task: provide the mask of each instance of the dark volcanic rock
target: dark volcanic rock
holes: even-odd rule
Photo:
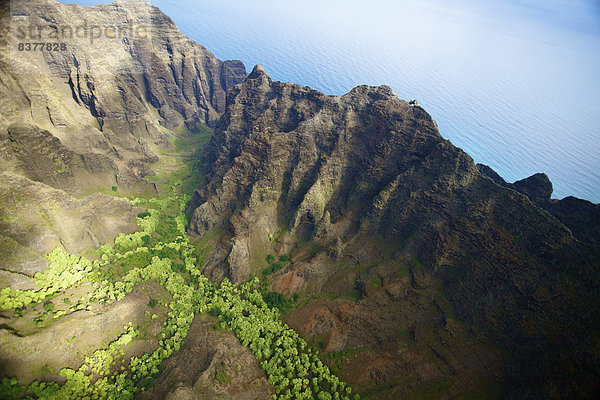
[[[424,318],[445,319],[449,310],[445,305],[426,318],[423,310],[401,315],[405,302],[425,303],[427,297],[438,297],[443,289],[461,322],[478,328],[514,360],[504,372],[511,383],[505,387],[511,396],[523,398],[586,396],[597,390],[599,354],[587,346],[594,341],[591,328],[599,321],[599,302],[590,295],[599,289],[598,248],[580,244],[569,229],[535,204],[549,204],[551,184],[543,173],[506,188],[500,177],[474,164],[469,156],[441,137],[432,118],[420,107],[398,99],[389,87],[358,87],[342,97],[327,96],[307,87],[272,81],[258,65],[243,83],[228,92],[226,110],[207,149],[202,170],[212,179],[196,192],[190,230],[199,235],[216,226],[224,227],[230,240],[223,242],[223,263],[212,259],[205,272],[241,281],[264,266],[264,256],[272,245],[268,238],[274,233],[277,252],[296,254],[299,259],[275,277],[274,289],[288,293],[352,290],[343,279],[333,280],[337,259],[360,267],[373,264],[379,275],[363,274],[341,269],[355,278],[362,299],[359,305],[334,316],[330,310],[319,317],[323,328],[307,335],[329,335],[328,348],[379,346],[408,325],[422,326]],[[454,366],[442,374],[464,382],[467,367],[447,360],[466,360],[455,342],[444,357],[437,349],[438,361]],[[410,271],[413,291],[398,287],[398,270]],[[313,240],[312,260],[303,261],[305,240]],[[394,367],[384,374],[386,382],[395,380],[400,372]],[[397,306],[384,307],[391,292]],[[307,325],[316,317],[298,317]],[[387,352],[385,357],[395,360],[398,355]],[[395,327],[388,334],[381,326]],[[483,346],[481,339],[471,339]]]
[[[599,244],[600,232],[600,205],[592,203],[588,201],[569,196],[561,200],[551,200],[552,190],[552,184],[547,176],[541,173],[535,174],[522,180],[517,181],[512,184],[508,183],[496,173],[493,169],[486,165],[478,164],[477,166],[481,174],[489,178],[496,183],[502,186],[516,190],[528,196],[533,203],[544,209],[557,218],[572,231],[573,235],[580,241],[595,244]]]
[[[491,179],[493,182],[502,186],[507,186],[508,184],[499,174],[490,167],[486,165],[482,164],[477,164],[476,166],[481,174]]]
[[[245,65],[241,61],[237,60],[225,60],[222,65],[222,70],[220,74],[221,78],[221,84],[222,88],[226,91],[244,80],[244,77],[247,75]]]
[[[551,214],[555,216],[563,223],[570,228],[576,238],[582,241],[595,244],[596,245],[600,244],[600,205],[593,203],[570,196],[548,205],[547,209]]]
[[[528,196],[532,202],[540,206],[544,206],[549,204],[553,190],[552,184],[546,174],[538,173],[524,179],[515,182],[511,185],[514,189]]]
[[[517,191],[524,194],[535,204],[541,207],[545,207],[550,203],[553,187],[551,182],[546,174],[542,173],[537,173],[521,180],[519,180],[511,184],[507,182],[495,171],[489,166],[481,164],[477,164],[477,168],[482,175],[487,177],[497,184]]]

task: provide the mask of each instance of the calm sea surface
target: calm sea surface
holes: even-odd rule
[[[342,95],[358,84],[388,84],[403,99],[416,99],[437,121],[442,135],[467,152],[478,162],[488,164],[510,182],[538,172],[547,172],[554,185],[556,199],[572,195],[600,203],[600,0],[373,0],[367,1],[343,0],[245,0],[150,0],[177,23],[181,31],[210,50],[220,59],[241,59],[249,69],[260,63],[273,79],[307,85],[329,94]],[[80,0],[79,5],[101,2]]]

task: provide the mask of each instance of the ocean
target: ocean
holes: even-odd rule
[[[227,1],[221,0],[150,0],[173,20],[183,33],[209,49],[220,59],[241,59],[250,71],[255,64],[261,64],[273,79],[307,85],[328,94],[343,95],[359,84],[390,85],[401,99],[416,99],[437,121],[441,134],[471,155],[475,161],[489,165],[510,182],[544,171],[554,184],[554,199],[572,195],[598,203],[600,199],[600,0],[427,0],[372,0],[368,2],[352,0],[304,1],[280,0]],[[102,2],[81,0],[62,3],[94,4]]]

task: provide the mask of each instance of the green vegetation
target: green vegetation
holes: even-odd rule
[[[349,399],[352,392],[351,388],[341,381],[322,362],[318,356],[296,332],[280,321],[278,308],[270,308],[257,288],[260,283],[257,277],[252,280],[242,285],[233,285],[226,279],[215,289],[209,311],[220,318],[222,327],[232,330],[240,340],[243,345],[248,346],[260,363],[275,391],[274,399]]]
[[[54,311],[54,304],[51,302],[46,302],[43,307],[44,311],[49,312],[47,313]]]
[[[382,284],[382,281],[380,277],[373,277],[368,281],[367,286],[372,289],[377,289],[381,288]]]
[[[356,289],[344,294],[343,295],[343,296],[354,300],[356,301],[360,300],[361,296],[361,293],[357,290]]]
[[[137,217],[138,218],[143,219],[147,217],[151,216],[151,213],[147,211],[145,211],[143,212],[138,214]]]
[[[333,351],[328,353],[323,359],[334,373],[341,371],[348,362],[353,359],[360,353],[365,351],[369,348],[364,347],[360,348],[349,348],[345,350],[338,352]]]
[[[264,271],[263,269],[263,274],[266,276],[274,273],[280,270],[283,266],[281,262],[280,262],[269,265]]]
[[[0,311],[23,308],[32,303],[39,303],[45,300],[45,299],[79,283],[92,271],[92,267],[96,268],[100,266],[100,262],[96,260],[93,263],[83,257],[68,254],[59,248],[57,248],[45,257],[49,260],[49,266],[45,271],[34,274],[35,282],[39,289],[37,290],[23,290],[8,288],[4,288],[0,293]]]
[[[265,292],[263,295],[265,302],[271,307],[275,307],[281,311],[285,312],[290,309],[293,305],[292,301],[285,298],[285,296],[277,292]]]
[[[229,384],[230,380],[231,380],[225,373],[221,371],[217,371],[215,375],[215,381],[221,385],[225,385]]]
[[[46,299],[85,283],[92,285],[93,290],[67,306],[71,312],[90,308],[92,303],[103,305],[121,300],[138,285],[150,280],[162,286],[171,298],[166,319],[158,336],[159,346],[152,352],[125,359],[124,347],[140,337],[140,329],[130,322],[116,339],[89,355],[78,369],[63,368],[59,372],[65,383],[35,381],[25,388],[14,378],[3,377],[0,383],[0,398],[7,399],[25,397],[35,399],[132,399],[137,392],[149,389],[162,369],[161,363],[180,349],[196,314],[209,313],[218,317],[221,329],[232,331],[254,354],[275,390],[274,400],[298,399],[350,400],[352,389],[334,375],[300,336],[280,320],[280,311],[291,307],[292,301],[278,293],[266,292],[258,277],[241,285],[234,285],[226,279],[219,284],[211,282],[201,273],[210,238],[202,238],[194,247],[186,233],[187,221],[184,212],[189,196],[178,194],[179,179],[171,189],[168,197],[157,199],[131,198],[132,204],[148,208],[137,216],[138,232],[117,237],[113,243],[100,246],[96,251],[98,259],[93,261],[56,249],[47,256],[50,263],[49,269],[35,275],[36,290],[3,289],[0,293],[0,310],[20,311],[32,304],[42,303],[46,313],[53,313],[56,305]],[[282,256],[276,264],[274,255],[267,259],[276,272],[290,257]],[[215,376],[215,381],[223,385],[229,383],[230,378],[220,370]],[[160,302],[152,298],[147,306],[154,308]],[[209,231],[205,236],[219,235],[218,231]],[[58,311],[54,316],[59,319],[66,312]],[[37,320],[43,325],[45,315],[41,314]]]
[[[263,270],[263,276],[266,277],[271,274],[275,273],[283,268],[284,264],[290,261],[289,255],[282,255],[277,263],[275,261],[275,257],[273,254],[269,254],[265,257],[268,264],[267,268]]]

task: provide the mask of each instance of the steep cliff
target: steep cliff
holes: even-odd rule
[[[442,398],[475,390],[478,382],[487,381],[516,398],[587,396],[597,390],[599,353],[592,351],[595,335],[591,328],[598,322],[599,249],[578,241],[567,227],[536,204],[550,199],[551,187],[535,191],[542,175],[514,185],[529,196],[498,184],[482,174],[469,156],[441,137],[433,120],[421,107],[398,99],[389,87],[358,87],[342,97],[327,96],[307,87],[272,81],[258,65],[243,83],[228,92],[226,109],[206,150],[202,171],[211,179],[195,193],[191,230],[200,235],[212,229],[225,229],[221,257],[208,262],[205,270],[217,278],[225,276],[240,282],[266,269],[266,254],[291,255],[291,261],[271,276],[271,288],[290,296],[294,293],[303,305],[291,313],[287,322],[331,351],[356,351],[360,354],[344,368],[350,381],[364,382],[366,392],[385,390],[387,398],[396,398],[426,383],[445,381],[448,387],[440,391]]]
[[[545,210],[560,220],[565,226],[569,228],[577,239],[583,242],[598,245],[600,236],[600,204],[594,204],[589,201],[580,199],[570,196],[560,200],[555,199],[551,199],[553,188],[548,176],[542,173],[538,173],[524,179],[515,182],[511,184],[507,182],[488,166],[477,164],[478,168],[482,174],[491,179],[496,183],[502,186],[513,189],[522,193],[529,197],[532,202]]]
[[[112,210],[102,205],[112,200],[97,196],[87,198],[100,213],[124,219],[127,223],[101,227],[91,222],[96,218],[76,206],[76,202],[57,202],[41,194],[64,191],[63,195],[85,196],[98,192],[111,193],[111,187],[120,194],[154,191],[156,187],[146,178],[155,174],[153,164],[159,160],[158,154],[170,148],[174,133],[185,132],[194,135],[205,125],[214,125],[224,110],[226,90],[245,79],[245,66],[239,61],[220,61],[207,50],[180,33],[170,18],[146,1],[116,1],[111,4],[88,7],[61,4],[53,0],[27,0],[2,3],[0,25],[0,162],[3,181],[12,183],[2,185],[1,199],[28,198],[33,187],[45,187],[35,193],[37,208],[43,210],[53,203],[55,216],[78,215],[72,229],[65,224],[61,229],[53,216],[48,222],[43,212],[27,212],[29,224],[46,227],[46,233],[61,243],[80,243],[74,247],[64,246],[71,251],[82,250],[89,241],[81,237],[115,237],[126,226],[135,229],[133,208],[125,216],[119,206]],[[48,250],[47,246],[38,246],[32,231],[25,235],[16,234],[25,228],[13,215],[3,220],[0,232],[3,242],[15,244],[0,250],[0,262],[18,272],[32,271],[27,264],[44,265],[38,254]],[[59,43],[65,46],[41,51],[26,47],[39,42]]]
[[[90,157],[108,157],[106,168],[134,183],[141,178],[127,162],[133,160],[153,163],[158,159],[150,147],[169,144],[164,133],[179,128],[195,131],[199,124],[213,125],[224,110],[225,91],[242,80],[246,75],[244,65],[238,61],[221,62],[207,50],[181,34],[171,20],[148,2],[117,1],[111,4],[92,7],[66,6],[52,0],[29,0],[4,6],[0,66],[2,101],[0,105],[0,128],[4,132],[11,123],[31,124],[50,131],[69,150]],[[18,49],[31,43],[51,40],[66,46],[55,51],[27,51]],[[80,181],[77,186],[67,185],[63,188],[71,190],[85,185]]]

